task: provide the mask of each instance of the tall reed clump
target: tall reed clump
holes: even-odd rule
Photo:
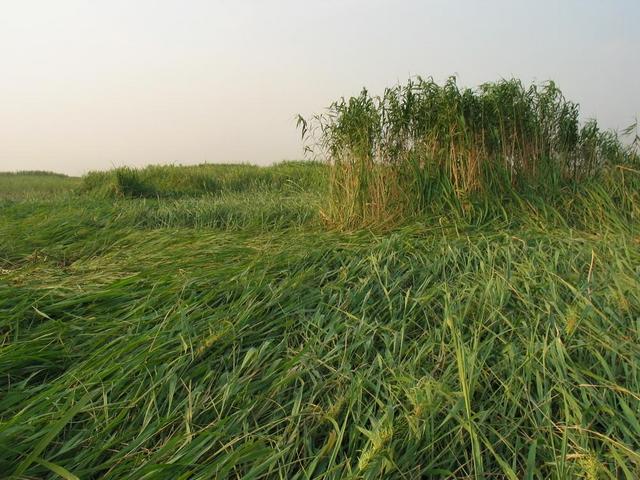
[[[314,116],[309,122],[300,116],[298,122],[303,139],[311,143],[310,149],[332,163],[330,199],[323,215],[332,223],[347,227],[395,223],[400,219],[436,208],[449,207],[463,215],[475,200],[482,198],[496,200],[517,192],[532,191],[541,193],[557,191],[562,185],[582,181],[598,174],[606,165],[623,161],[629,154],[614,132],[602,131],[594,119],[580,125],[578,105],[566,99],[554,82],[526,87],[517,79],[486,83],[474,89],[459,87],[454,76],[440,86],[431,79],[417,78],[388,89],[380,96],[373,96],[365,89],[357,96],[332,102],[326,113]]]

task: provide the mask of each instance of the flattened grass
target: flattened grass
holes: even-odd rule
[[[637,186],[627,182],[585,189],[557,207],[523,204],[517,214],[425,217],[387,234],[330,232],[312,214],[324,193],[309,189],[285,196],[281,191],[160,199],[113,200],[93,196],[12,202],[0,215],[0,471],[13,478],[77,477],[82,478],[540,478],[638,478],[640,471],[640,227],[637,215]],[[277,209],[288,211],[275,221]]]

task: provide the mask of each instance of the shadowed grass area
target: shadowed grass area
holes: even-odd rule
[[[640,474],[640,228],[638,202],[640,173],[617,169],[606,178],[543,201],[520,195],[507,205],[476,205],[461,215],[450,209],[413,217],[391,233],[329,231],[318,212],[326,198],[321,182],[297,189],[290,182],[226,191],[138,198],[87,193],[3,201],[0,218],[0,471],[8,478],[143,478],[147,479],[272,478],[621,478],[636,479]]]

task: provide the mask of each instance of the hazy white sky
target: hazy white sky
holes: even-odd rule
[[[526,81],[555,79],[568,98],[580,102],[584,116],[598,118],[605,127],[617,128],[629,125],[640,111],[640,0],[473,0],[394,0],[255,0],[55,0],[0,0],[0,170],[43,169],[79,174],[91,169],[155,163],[247,162],[264,164],[303,156],[294,119],[296,113],[310,114],[321,110],[337,97],[358,93],[363,85],[376,92],[416,74],[442,79],[457,73],[461,84],[470,86],[502,77],[519,77]]]

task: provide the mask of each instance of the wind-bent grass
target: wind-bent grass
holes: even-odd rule
[[[265,234],[254,240],[243,234],[171,232],[170,236],[160,231],[132,233],[110,251],[63,268],[36,261],[10,273],[11,295],[4,291],[2,307],[14,320],[3,325],[8,343],[2,351],[3,406],[4,470],[11,472],[17,455],[26,454],[79,397],[90,391],[92,398],[41,457],[82,477],[168,477],[191,471],[194,478],[276,476],[340,478],[344,476],[469,476],[482,464],[486,474],[565,478],[589,468],[632,479],[637,472],[638,355],[639,328],[633,320],[639,310],[638,250],[630,236],[564,238],[564,232],[528,234],[525,239],[489,232],[460,236],[402,232],[386,238],[298,234]],[[447,313],[460,329],[454,336],[447,325]],[[46,473],[46,467],[33,463],[30,474]]]
[[[520,194],[511,206],[476,205],[473,215],[452,217],[436,210],[387,233],[327,231],[317,213],[326,193],[319,181],[298,190],[283,186],[155,198],[113,198],[96,192],[5,201],[0,212],[0,472],[8,478],[139,478],[143,479],[360,478],[636,478],[640,477],[640,233],[638,173],[619,169],[604,179],[579,184],[570,194],[546,201]]]

